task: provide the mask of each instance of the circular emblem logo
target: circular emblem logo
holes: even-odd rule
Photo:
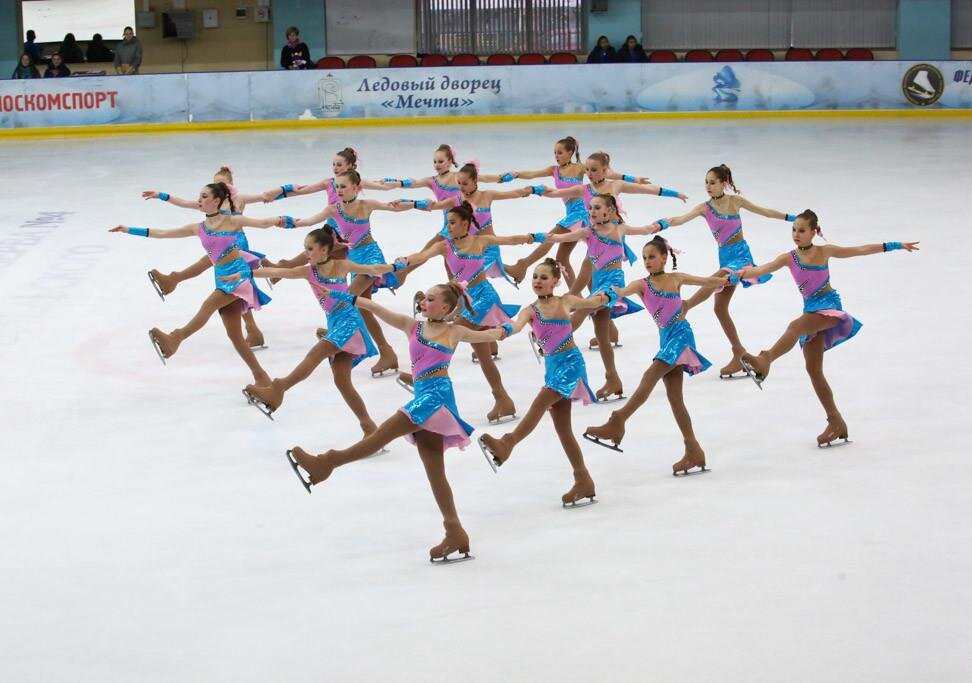
[[[938,101],[943,94],[945,81],[940,71],[935,66],[928,64],[917,64],[908,69],[902,80],[902,91],[906,99],[912,104],[918,106],[929,106]]]

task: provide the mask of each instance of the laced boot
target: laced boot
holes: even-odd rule
[[[757,355],[745,353],[741,356],[741,361],[748,363],[756,375],[756,379],[761,382],[767,378],[770,370],[771,362],[768,357],[768,352],[764,350]]]
[[[817,438],[818,447],[830,446],[832,442],[841,439],[849,443],[847,425],[839,413],[833,416],[828,416],[827,421],[827,427]]]
[[[504,265],[504,268],[507,274],[513,279],[516,284],[521,284],[526,277],[528,265],[524,261],[522,258],[512,265]]]
[[[587,472],[580,475],[575,474],[575,482],[572,488],[562,496],[562,503],[565,507],[573,505],[585,498],[591,499],[593,504],[595,495],[595,486],[593,480]]]
[[[380,377],[389,371],[393,372],[398,370],[398,359],[392,348],[387,346],[379,350],[380,354],[379,359],[375,365],[370,368],[373,377]]]
[[[446,531],[445,537],[441,543],[431,548],[429,552],[431,561],[446,561],[448,555],[454,552],[458,552],[464,555],[464,559],[469,558],[470,547],[468,534],[464,530],[459,522],[444,522],[444,526]]]
[[[698,467],[702,471],[706,471],[705,453],[697,441],[686,441],[684,454],[681,460],[673,464],[673,475],[677,475],[679,471],[687,475],[691,469]]]
[[[160,354],[165,358],[170,358],[175,354],[184,338],[178,330],[174,331],[170,334],[164,333],[157,328],[152,328],[149,333]]]
[[[496,465],[501,466],[507,461],[511,454],[514,445],[511,433],[499,438],[494,437],[488,434],[484,434],[480,439],[481,445],[486,449]]]
[[[329,455],[331,451],[321,455],[313,455],[308,453],[299,447],[294,447],[290,452],[297,464],[309,474],[309,483],[313,485],[324,481],[330,476],[334,469],[334,465],[330,461]]]
[[[316,335],[318,340],[322,340],[327,336],[328,332],[328,328],[322,327],[316,329]]]
[[[601,440],[612,442],[617,447],[621,442],[625,434],[625,422],[621,417],[617,411],[613,411],[607,423],[599,426],[588,427],[585,431],[584,436],[590,440],[600,441]]]
[[[623,398],[623,387],[620,378],[616,375],[607,378],[605,383],[601,388],[596,391],[596,397],[598,401],[604,401],[611,400],[611,397],[617,397],[613,400]]]
[[[515,418],[515,404],[509,395],[503,390],[493,390],[492,393],[494,397],[494,406],[487,414],[487,419],[491,424],[500,422],[505,418]]]
[[[262,332],[258,327],[254,327],[247,330],[245,341],[250,348],[265,348],[265,340]]]
[[[616,348],[622,347],[619,340],[619,332],[617,326],[611,321],[609,333],[611,344]],[[589,343],[589,349],[595,349],[599,347],[599,343],[596,337],[592,337]]]
[[[244,392],[250,400],[258,401],[264,405],[270,413],[275,412],[283,402],[285,391],[282,386],[280,380],[273,380],[267,385],[262,385],[250,384],[245,387]]]
[[[152,269],[149,273],[149,277],[156,285],[163,295],[171,294],[176,288],[180,281],[174,272],[165,275],[156,269]]]

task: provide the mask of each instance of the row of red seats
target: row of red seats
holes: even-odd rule
[[[468,53],[456,54],[451,60],[440,54],[425,54],[420,60],[411,55],[403,54],[393,55],[389,61],[389,67],[411,67],[474,66],[483,64],[478,56]],[[706,50],[690,50],[685,54],[684,62],[694,62],[775,61],[775,54],[767,49],[752,49],[745,53],[734,49],[724,49],[714,54]],[[868,48],[853,48],[844,53],[834,48],[819,49],[816,53],[804,48],[789,48],[785,55],[785,61],[797,61],[874,60],[874,54]],[[529,65],[550,64],[578,64],[577,57],[571,53],[556,53],[550,56],[549,61],[540,53],[527,53],[515,58],[509,54],[492,54],[484,62],[493,66],[523,64]],[[362,68],[377,68],[377,62],[372,56],[360,55],[349,58],[347,62],[339,56],[324,57],[317,61],[317,69]],[[654,63],[668,63],[680,61],[675,52],[668,50],[655,50],[648,55],[648,61]]]

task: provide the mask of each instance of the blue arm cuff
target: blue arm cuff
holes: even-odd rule
[[[403,269],[408,266],[403,259],[396,259],[392,264],[393,272],[397,272]]]
[[[638,179],[634,176],[628,174],[624,174],[623,176],[622,174],[622,180],[626,182],[632,183],[636,183]]]
[[[668,197],[678,197],[678,192],[675,190],[664,188],[660,188],[659,196]]]
[[[787,213],[785,216],[785,220],[788,222],[794,222],[796,218],[795,214],[791,214]]]
[[[399,182],[401,182],[401,186],[404,188],[411,187],[413,183],[410,179],[403,179]]]
[[[158,194],[158,198],[159,200],[168,202],[170,198],[170,194],[163,192],[159,192]]]
[[[531,188],[532,193],[536,195],[543,195],[546,188],[542,185],[532,185]]]
[[[901,242],[885,242],[883,245],[885,252],[904,249]]]
[[[506,172],[500,179],[500,183],[504,183],[512,181],[514,177],[512,173]]]
[[[664,219],[658,219],[660,220],[656,221],[660,226],[660,230],[665,230],[669,228],[670,227],[670,223],[668,220]]]
[[[608,301],[606,306],[612,306],[618,299],[618,294],[612,289],[610,288],[600,293],[608,297]]]
[[[420,209],[425,209],[429,208],[430,204],[429,200],[422,199],[418,200],[413,200],[415,208]]]
[[[534,243],[541,244],[545,242],[547,238],[547,234],[540,232],[535,233],[531,233]]]
[[[295,223],[295,219],[291,216],[287,215],[283,215],[284,223],[284,229],[293,229],[296,227]]]
[[[144,237],[148,237],[149,232],[148,228],[136,227],[129,227],[127,233],[133,235]]]
[[[506,337],[510,337],[513,333],[513,329],[511,323],[502,323],[499,327],[503,329],[506,333]]]

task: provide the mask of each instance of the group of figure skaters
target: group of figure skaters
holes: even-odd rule
[[[809,209],[795,215],[759,206],[740,195],[727,165],[711,167],[703,178],[708,199],[681,215],[638,226],[628,224],[619,199],[624,193],[688,199],[643,177],[613,172],[608,154],[597,152],[582,160],[577,140],[567,136],[554,144],[554,163],[543,168],[486,175],[475,162],[461,163],[451,145],[442,144],[433,152],[433,175],[421,178],[361,179],[358,154],[350,146],[334,155],[331,177],[305,185],[286,183],[254,195],[237,191],[231,168],[223,165],[194,201],[151,190],[142,196],[204,213],[204,219],[172,230],[118,225],[110,230],[150,238],[198,237],[207,255],[181,272],[148,271],[150,280],[162,299],[187,279],[213,268],[215,287],[186,325],[167,332],[153,327],[148,337],[164,363],[218,311],[231,342],[254,378],[242,391],[268,418],[283,405],[287,391],[310,375],[327,358],[336,388],[358,421],[364,437],[352,446],[314,454],[294,446],[285,456],[306,490],[328,479],[335,468],[377,453],[399,436],[416,445],[445,525],[445,538],[429,551],[432,562],[448,562],[471,558],[469,538],[460,521],[445,470],[444,451],[468,445],[474,428],[462,419],[449,375],[450,363],[460,343],[468,343],[493,395],[495,404],[486,416],[491,425],[516,418],[516,408],[495,362],[497,344],[529,327],[530,341],[545,367],[543,384],[514,429],[502,436],[484,435],[477,440],[490,466],[496,471],[548,413],[573,472],[573,485],[561,498],[565,508],[595,503],[596,488],[572,428],[571,404],[625,399],[614,356],[619,337],[614,319],[645,310],[659,329],[660,345],[637,388],[603,425],[586,427],[584,438],[620,452],[626,424],[661,381],[685,445],[683,457],[672,465],[673,475],[707,472],[705,453],[695,435],[682,393],[683,380],[711,366],[697,349],[687,312],[710,297],[733,354],[718,374],[725,379],[750,377],[760,386],[769,375],[773,362],[800,342],[813,388],[825,411],[827,423],[816,444],[848,443],[848,431],[823,372],[823,352],[855,336],[861,324],[843,310],[840,297],[829,281],[828,260],[917,247],[917,242],[887,242],[847,248],[813,241],[821,232],[816,213]],[[327,319],[306,355],[287,375],[271,378],[253,352],[266,342],[252,313],[271,300],[257,285],[257,278],[306,280]],[[744,348],[728,307],[736,290],[768,282],[772,272],[788,267],[804,301],[803,311],[770,348],[753,355]],[[443,211],[443,225],[420,250],[388,261],[371,232],[371,215],[377,211],[415,210]],[[531,196],[561,198],[566,213],[548,232],[496,235],[491,214],[492,202]],[[677,252],[662,234],[697,218],[704,218],[717,245],[719,268],[711,277],[677,272]],[[412,399],[379,425],[355,388],[351,369],[367,358],[377,359],[370,369],[375,378],[398,372],[398,383],[414,394]],[[792,223],[794,249],[759,267],[754,263],[742,230],[741,210]],[[372,300],[376,292],[401,289],[410,273],[441,256],[449,278],[444,283],[415,294],[413,312],[394,311]],[[308,228],[300,254],[274,261],[250,249],[244,228]],[[326,207],[308,218],[281,216],[258,219],[243,214],[249,205],[326,191]],[[594,392],[573,333],[588,317],[593,320],[594,339],[604,367],[604,385]],[[492,280],[522,283],[528,275],[536,300],[524,307],[504,303]],[[430,189],[435,200],[415,198],[384,201],[362,198],[362,190]],[[640,252],[647,276],[626,283],[624,267],[638,259],[626,241],[628,236],[650,236]],[[398,330],[407,337],[410,366],[404,373],[382,327]],[[480,188],[483,184],[552,177],[554,187],[534,185],[506,191]],[[506,265],[500,247],[536,245],[530,253]],[[587,249],[582,267],[575,273],[569,258],[578,242]],[[688,299],[680,295],[683,284],[699,288]]]

